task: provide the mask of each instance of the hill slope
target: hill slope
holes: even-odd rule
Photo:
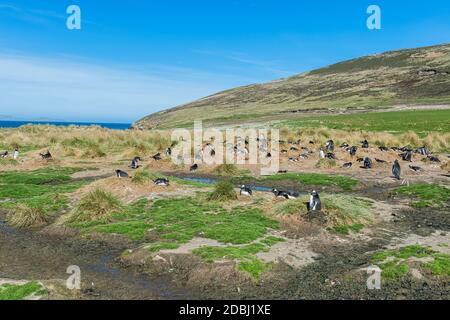
[[[328,112],[365,111],[403,104],[450,104],[450,44],[429,47],[394,51],[350,60],[288,78],[268,83],[245,86],[221,92],[187,104],[150,115],[135,123],[133,127],[142,129],[184,127],[192,125],[194,119],[201,119],[208,124],[219,124],[262,121],[276,119],[288,119],[314,113]]]

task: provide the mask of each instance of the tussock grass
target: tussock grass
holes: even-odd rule
[[[234,189],[234,187],[232,183],[227,181],[221,181],[214,185],[214,190],[208,197],[209,200],[220,201],[224,201],[233,200],[237,199],[237,195]]]
[[[329,228],[339,233],[348,234],[351,232],[358,232],[363,228],[365,224],[371,221],[372,210],[373,202],[369,199],[340,194],[321,194],[322,208],[327,220],[326,225]],[[296,200],[278,203],[274,206],[273,211],[275,215],[291,215],[295,214],[304,215],[308,212],[306,204],[310,199],[306,196]]]
[[[123,210],[123,204],[116,198],[110,193],[100,189],[96,189],[85,196],[80,200],[74,209],[70,218],[69,222],[73,223],[99,221],[110,221],[114,213],[117,213]]]
[[[24,204],[20,204],[15,208],[14,212],[9,214],[7,218],[8,224],[14,227],[19,228],[27,228],[38,227],[43,225],[47,223],[47,219],[46,215],[40,208],[30,207]]]
[[[321,159],[316,163],[315,167],[317,168],[321,168],[328,169],[333,168],[337,166],[337,164],[336,160],[332,159]]]
[[[217,166],[211,172],[220,176],[237,176],[241,174],[241,171],[236,165],[232,164],[221,164]]]
[[[151,183],[156,179],[161,178],[165,178],[164,176],[151,171],[146,169],[140,169],[136,171],[135,172],[132,178],[132,182],[138,184],[144,184]]]

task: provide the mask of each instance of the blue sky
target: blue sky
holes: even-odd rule
[[[450,42],[450,3],[446,0],[413,1],[399,0],[348,0],[344,1],[260,0],[191,0],[146,0],[110,1],[102,0],[14,0],[0,0],[0,119],[95,121],[130,122],[150,113],[181,104],[232,87],[278,79],[354,57],[402,48],[417,47]],[[368,30],[366,26],[366,8],[373,3],[381,7],[382,13],[382,30]],[[73,4],[80,5],[82,30],[70,30],[66,29],[66,8]]]

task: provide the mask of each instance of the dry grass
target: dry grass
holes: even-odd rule
[[[68,222],[81,222],[104,221],[108,221],[114,213],[120,212],[123,208],[121,201],[119,200],[110,193],[101,189],[96,189],[88,194],[82,198],[74,209],[71,217]]]
[[[17,228],[27,228],[38,227],[44,225],[47,221],[46,217],[44,213],[41,209],[37,208],[30,207],[24,204],[20,204],[15,208],[13,213],[9,214],[7,220],[10,225]]]

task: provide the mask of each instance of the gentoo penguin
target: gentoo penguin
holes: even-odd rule
[[[334,153],[329,152],[324,156],[329,159],[336,160],[336,157]]]
[[[369,148],[369,144],[366,138],[365,140],[361,142],[362,144],[362,148],[364,149],[368,149]]]
[[[325,159],[325,154],[322,147],[321,146],[319,153],[320,160],[321,159]]]
[[[139,162],[140,160],[141,162],[141,158],[139,157],[135,157],[132,161],[130,166],[128,166],[132,169],[138,169],[140,167]]]
[[[152,158],[156,161],[158,161],[162,159],[161,156],[161,155],[162,154],[159,153],[155,154],[155,155],[150,158]]]
[[[158,186],[169,186],[169,180],[164,178],[159,178],[155,180],[154,179],[154,184]]]
[[[403,160],[405,161],[412,162],[412,153],[411,151],[407,151],[401,155]]]
[[[430,160],[428,161],[440,163],[441,162],[437,157],[429,155],[427,158]]]
[[[398,160],[395,160],[395,161],[392,168],[392,172],[394,176],[397,180],[398,180],[402,179],[400,178],[401,174],[401,168],[399,163]]]
[[[328,140],[326,144],[327,150],[330,152],[334,152],[334,146],[335,148],[334,141],[332,140]]]
[[[17,148],[15,148],[13,155],[13,159],[16,160],[18,159],[19,155],[19,149]]]
[[[318,193],[315,190],[311,192],[310,196],[310,200],[308,206],[308,210],[313,211],[321,211],[321,201]]]
[[[248,196],[252,196],[252,192],[251,188],[248,187],[244,185],[242,185],[240,189],[240,195]]]
[[[363,168],[366,169],[371,169],[372,167],[372,161],[369,157],[365,157],[363,163]]]
[[[357,151],[357,147],[356,146],[352,146],[349,151],[349,153],[351,156],[355,156]]]
[[[414,171],[417,172],[422,170],[422,168],[418,166],[414,166],[410,165],[409,168]]]
[[[196,171],[198,169],[198,165],[196,164],[195,164],[190,167],[190,171]]]
[[[287,191],[283,191],[275,189],[272,189],[272,193],[278,198],[291,199],[295,199],[299,197],[299,193],[295,192]]]
[[[348,169],[350,169],[352,166],[352,162],[347,162],[349,163],[345,163],[343,166],[343,168]]]
[[[121,170],[116,170],[116,176],[120,178],[129,178],[129,175],[125,172]]]
[[[420,147],[422,148],[418,148],[415,152],[424,156],[428,156],[429,154],[429,152],[427,148],[425,147]]]
[[[44,160],[51,160],[52,158],[52,156],[50,152],[49,151],[48,149],[47,152],[45,154],[39,153],[39,154],[42,158]]]

